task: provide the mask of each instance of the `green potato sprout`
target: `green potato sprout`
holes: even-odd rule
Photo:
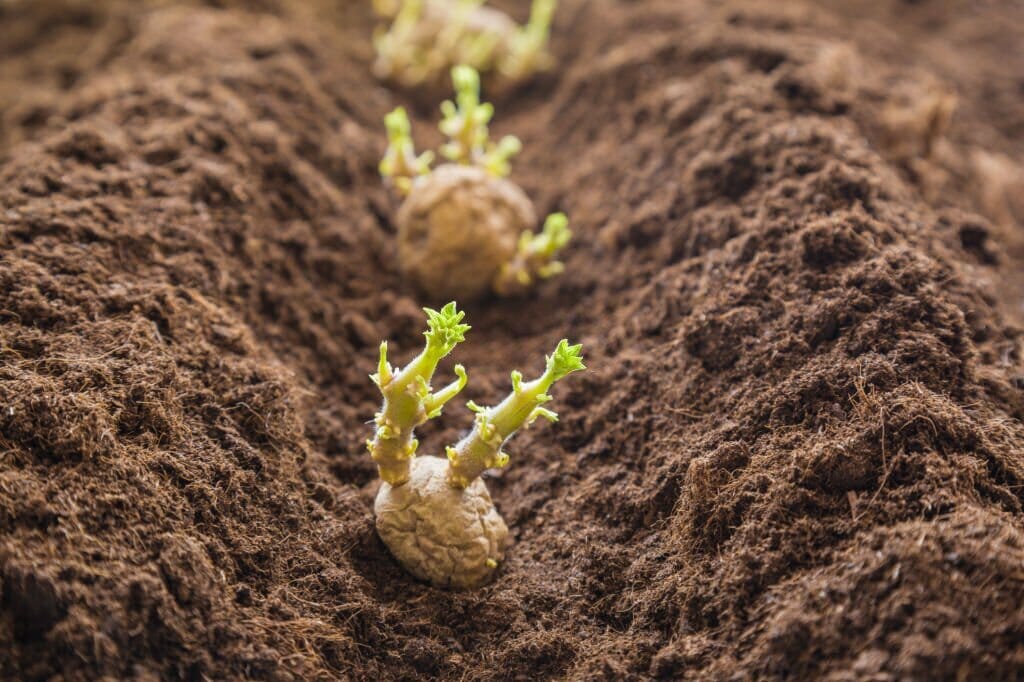
[[[551,22],[557,5],[557,0],[533,0],[529,22],[515,33],[510,40],[507,53],[497,66],[502,74],[511,81],[522,81],[538,71],[544,71],[551,67],[553,59],[547,49],[549,43]]]
[[[415,427],[441,414],[442,407],[463,389],[467,382],[467,376],[463,367],[457,364],[454,370],[458,379],[439,391],[432,393],[430,383],[439,361],[449,354],[457,344],[463,341],[465,332],[471,328],[461,323],[464,314],[451,302],[439,311],[428,308],[424,309],[428,317],[428,330],[424,335],[426,339],[425,349],[402,370],[393,369],[387,359],[387,341],[380,345],[378,371],[370,377],[381,391],[384,398],[382,409],[375,416],[376,429],[373,438],[366,443],[382,480],[398,486],[409,480],[409,461],[414,455],[419,442],[412,436]]]
[[[446,457],[417,456],[413,428],[440,413],[441,407],[466,385],[466,373],[457,365],[458,380],[436,393],[430,393],[429,382],[438,361],[463,340],[467,325],[460,324],[463,316],[451,302],[439,311],[427,309],[429,330],[425,349],[402,370],[393,370],[388,363],[386,342],[382,344],[378,372],[371,377],[384,395],[384,405],[376,419],[377,429],[368,446],[383,481],[374,503],[377,533],[399,563],[415,577],[442,588],[474,589],[489,582],[503,559],[508,541],[508,527],[496,509],[481,475],[489,468],[505,467],[510,459],[503,446],[516,431],[542,417],[557,422],[557,414],[544,406],[552,400],[549,388],[568,374],[585,369],[580,345],[571,345],[563,339],[546,359],[545,371],[534,380],[525,382],[520,371],[511,372],[512,392],[498,404],[486,409],[469,401],[468,406],[476,413],[472,431],[456,444],[445,448]]]
[[[548,50],[551,23],[557,0],[534,0],[527,25],[519,26],[505,13],[484,5],[484,0],[374,0],[374,10],[383,18],[391,21],[390,26],[377,28],[373,40],[377,55],[373,70],[379,77],[409,87],[439,81],[446,70],[457,64],[467,64],[482,72],[495,72],[508,83],[526,80],[536,72],[550,68],[553,60]]]
[[[378,168],[382,176],[390,178],[397,188],[404,194],[408,193],[414,178],[429,173],[434,154],[429,151],[416,155],[411,134],[411,127],[406,110],[402,107],[398,107],[384,117],[388,141],[388,148]]]
[[[511,171],[510,159],[521,151],[522,147],[521,141],[513,135],[506,135],[495,145],[489,145],[480,162],[481,166],[491,175],[497,177],[506,177]]]
[[[405,197],[397,215],[399,263],[404,274],[423,293],[435,300],[476,300],[491,292],[506,296],[524,292],[534,282],[561,272],[561,264],[555,258],[556,252],[565,246],[571,236],[563,213],[549,216],[541,235],[533,235],[536,215],[528,196],[506,177],[511,171],[511,159],[523,148],[519,139],[509,134],[496,143],[491,141],[488,126],[494,114],[494,106],[480,99],[480,76],[472,67],[461,65],[451,69],[456,97],[443,103],[440,129],[447,139],[439,154],[450,162],[431,170],[432,153],[415,154],[408,117],[401,107],[385,116],[389,144],[379,168],[383,177]]]
[[[438,127],[450,140],[440,148],[441,154],[450,161],[467,165],[478,163],[496,177],[506,177],[510,171],[509,159],[521,150],[521,142],[515,136],[506,136],[496,145],[490,142],[488,125],[494,114],[493,104],[480,101],[480,76],[474,68],[460,64],[452,69],[452,78],[456,93],[455,103],[448,99],[441,104],[443,118]]]
[[[510,457],[501,448],[514,432],[524,425],[532,424],[539,416],[555,423],[558,414],[542,406],[553,399],[547,392],[554,383],[570,373],[585,369],[582,359],[581,344],[571,345],[563,338],[552,354],[546,358],[546,371],[534,381],[524,383],[522,374],[516,370],[511,373],[512,391],[498,406],[483,408],[470,401],[467,405],[476,415],[474,429],[455,446],[446,448],[446,454],[449,462],[448,484],[457,488],[466,488],[487,469],[505,467]]]
[[[565,265],[554,257],[571,239],[572,233],[568,226],[568,217],[563,213],[554,213],[547,217],[542,232],[536,235],[531,232],[525,232],[521,235],[515,256],[512,261],[503,265],[501,273],[495,283],[495,291],[501,295],[507,295],[529,288],[537,278],[545,279],[562,273]]]

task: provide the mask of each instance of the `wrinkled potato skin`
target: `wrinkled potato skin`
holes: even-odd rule
[[[478,477],[464,490],[452,488],[446,482],[447,460],[426,456],[413,458],[410,481],[397,487],[383,482],[375,501],[376,527],[379,535],[396,559],[415,577],[441,588],[473,589],[490,582],[503,556],[508,536],[508,528],[496,509],[484,483]]]
[[[416,179],[408,196],[398,212],[398,245],[401,268],[406,277],[432,301],[458,300],[462,302],[481,298],[487,294],[502,266],[513,258],[521,232],[535,227],[536,215],[528,197],[513,182],[491,176],[478,167],[450,164],[439,167],[428,175]]]

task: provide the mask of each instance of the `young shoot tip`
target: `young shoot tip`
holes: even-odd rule
[[[424,332],[428,345],[434,345],[443,350],[443,354],[447,354],[459,343],[465,341],[465,333],[471,329],[470,325],[460,323],[465,315],[464,311],[458,311],[456,302],[452,301],[442,307],[440,311],[429,308],[423,309],[427,316],[428,324],[428,331]]]
[[[466,370],[461,364],[454,367],[456,379],[440,390],[432,391],[431,382],[440,360],[462,341],[470,327],[462,322],[465,313],[458,310],[454,301],[437,310],[425,308],[428,326],[425,349],[402,368],[393,368],[388,361],[388,345],[386,340],[379,345],[378,372],[369,377],[380,390],[384,403],[374,419],[375,431],[367,446],[373,459],[377,464],[380,477],[391,485],[403,485],[410,477],[410,463],[418,445],[413,432],[417,426],[440,415],[445,404],[461,392],[468,382]]]
[[[480,88],[480,79],[479,72],[471,66],[464,64],[460,64],[453,67],[451,71],[451,75],[457,98],[466,98],[474,101],[478,101]]]
[[[398,106],[393,110],[385,115],[384,119],[388,140],[393,143],[397,143],[411,136],[411,126],[406,109],[402,106]]]
[[[566,213],[558,212],[547,215],[540,237],[543,241],[542,252],[546,255],[551,256],[565,246],[571,239],[572,233],[568,226],[569,222]]]
[[[382,389],[391,381],[393,374],[392,368],[387,359],[388,343],[386,340],[381,342],[379,349],[378,372],[369,376],[375,385]]]
[[[531,13],[527,25],[528,29],[535,33],[547,35],[549,31],[554,13],[557,7],[557,0],[534,0],[531,6]]]
[[[556,381],[573,372],[587,369],[583,362],[582,344],[570,345],[567,339],[562,339],[558,344],[555,350],[551,355],[546,357],[547,373]]]

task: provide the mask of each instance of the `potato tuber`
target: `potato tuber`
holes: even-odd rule
[[[415,181],[413,188],[397,215],[399,260],[403,274],[433,300],[443,300],[457,297],[473,300],[488,294],[502,270],[515,257],[519,237],[536,222],[533,206],[522,190],[507,180],[491,176],[478,167],[446,165]]]

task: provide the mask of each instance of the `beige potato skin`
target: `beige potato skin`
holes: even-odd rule
[[[496,509],[484,483],[478,478],[465,489],[453,489],[446,481],[448,461],[437,457],[425,456],[414,458],[411,465],[411,476],[408,482],[397,487],[383,482],[375,501],[376,531],[397,560],[414,576],[440,588],[473,589],[490,582],[503,556],[508,537],[508,528]]]
[[[431,300],[473,300],[481,298],[489,292],[502,266],[514,257],[520,234],[536,225],[536,215],[530,200],[520,188],[508,180],[492,177],[479,167],[448,164],[439,167],[428,175],[416,179],[397,215],[399,259],[404,275]]]

